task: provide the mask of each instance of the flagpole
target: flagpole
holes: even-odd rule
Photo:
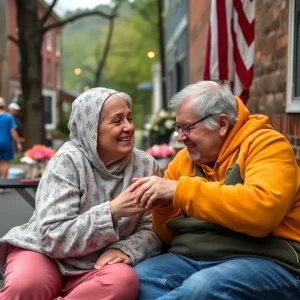
[[[168,104],[166,94],[166,78],[165,63],[165,59],[164,30],[163,19],[162,15],[163,11],[162,4],[162,0],[157,0],[158,16],[158,21],[159,41],[160,58],[161,70],[161,74],[162,94],[162,100],[163,108],[167,110]]]

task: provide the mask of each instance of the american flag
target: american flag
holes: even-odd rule
[[[228,83],[232,86],[233,93],[241,98],[246,105],[249,95],[249,89],[251,85],[253,77],[254,51],[255,11],[255,0],[211,0],[211,8],[209,30],[207,43],[205,67],[203,79],[207,80],[224,81]]]

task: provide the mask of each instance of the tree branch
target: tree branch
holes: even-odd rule
[[[19,39],[16,38],[11,35],[8,35],[7,38],[16,44],[19,44]]]
[[[118,10],[122,3],[122,1],[120,1],[120,2],[116,4],[112,11],[112,13],[114,16],[109,21],[109,27],[105,45],[103,53],[102,58],[98,60],[98,63],[97,68],[95,74],[95,78],[94,85],[95,87],[99,85],[101,80],[103,68],[104,68],[105,64],[108,54],[111,45],[112,35],[113,37],[114,23],[114,19]]]
[[[46,33],[45,32],[54,28],[61,27],[68,23],[70,23],[81,18],[82,18],[95,15],[101,16],[108,19],[111,19],[117,16],[117,14],[115,14],[109,15],[100,11],[89,11],[91,12],[86,12],[79,14],[76,15],[66,19],[60,22],[54,23],[44,27],[42,31],[42,33]]]
[[[48,9],[44,15],[40,20],[40,22],[42,25],[47,21],[53,10],[53,9],[56,4],[58,0],[53,0],[52,4],[48,7]]]
[[[88,72],[93,75],[95,71],[95,70],[90,67],[91,66],[85,65],[82,67],[83,70]]]

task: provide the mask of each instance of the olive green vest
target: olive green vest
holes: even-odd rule
[[[281,239],[273,236],[272,231],[268,236],[261,238],[254,237],[228,229],[218,224],[209,222],[191,217],[184,213],[168,222],[167,226],[175,233],[169,251],[175,253],[189,257],[196,260],[207,259],[225,259],[239,257],[258,257],[271,260],[287,269],[292,273],[298,276],[300,275],[300,244],[294,241]],[[240,174],[240,166],[236,163],[238,156],[237,154],[232,168],[227,170],[224,184],[228,185],[243,184],[244,182]],[[206,177],[200,166],[196,165],[196,176],[205,178]],[[199,195],[200,202],[205,200]],[[243,202],[243,199],[238,200]]]

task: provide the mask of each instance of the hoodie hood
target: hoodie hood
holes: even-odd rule
[[[234,96],[237,103],[237,108],[238,112],[237,119],[222,148],[217,161],[219,165],[223,162],[237,150],[247,137],[261,129],[272,129],[268,117],[263,115],[250,115],[249,111],[243,103],[240,98]]]
[[[128,156],[121,160],[106,167],[99,157],[97,151],[98,126],[99,118],[102,109],[105,102],[109,97],[119,92],[112,89],[102,88],[99,87],[88,90],[75,99],[72,105],[72,110],[68,125],[70,132],[70,140],[83,154],[89,161],[92,165],[105,175],[109,177],[113,176],[122,171],[129,161],[131,155]]]

